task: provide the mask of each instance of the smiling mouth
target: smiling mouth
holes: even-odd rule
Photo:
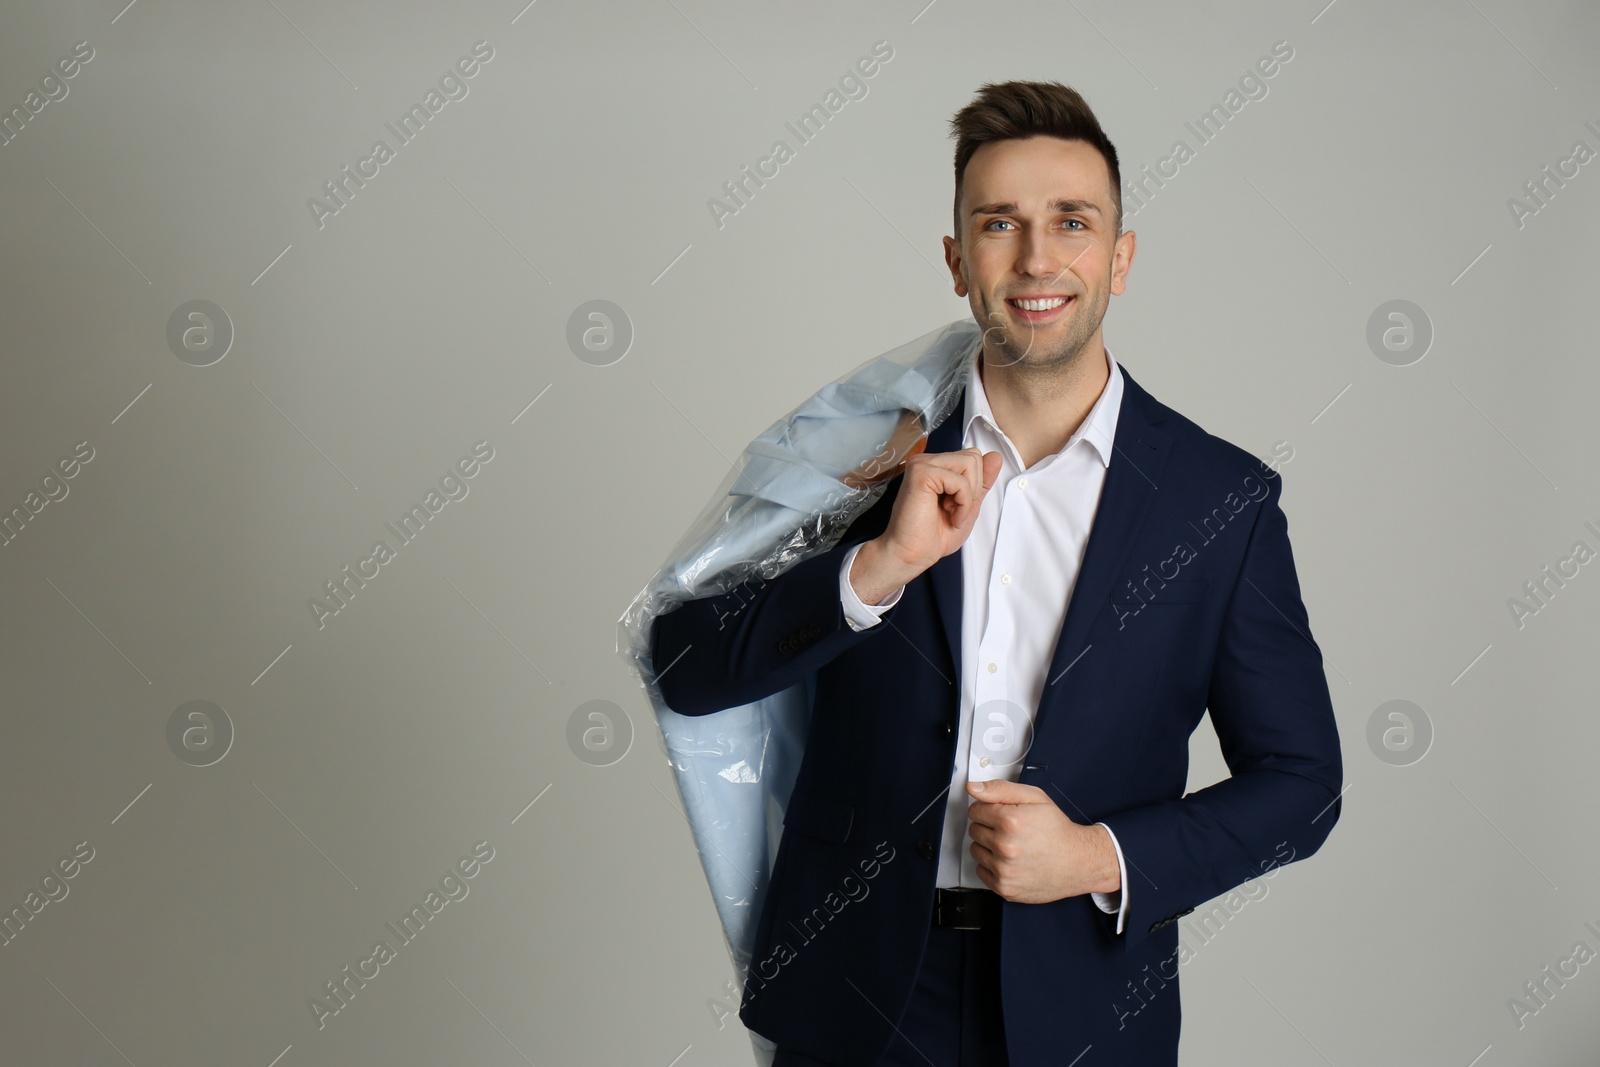
[[[1008,298],[1004,301],[1022,320],[1031,323],[1039,323],[1048,321],[1059,316],[1075,297],[1063,295],[1045,297],[1029,298]]]

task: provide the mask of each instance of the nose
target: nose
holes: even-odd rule
[[[1060,259],[1049,234],[1034,228],[1022,238],[1016,270],[1024,276],[1046,277],[1057,276],[1061,269]]]

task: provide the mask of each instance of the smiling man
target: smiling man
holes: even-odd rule
[[[710,714],[815,676],[811,726],[757,930],[740,1019],[777,1044],[775,1067],[902,1065],[1176,1065],[1180,1028],[1178,919],[1209,899],[1319,848],[1339,816],[1342,766],[1332,704],[1298,584],[1276,470],[1155,400],[1105,348],[1101,326],[1111,296],[1124,292],[1137,242],[1122,226],[1117,153],[1080,94],[1053,81],[988,84],[951,121],[955,138],[955,234],[943,242],[952,280],[983,331],[964,367],[964,390],[953,411],[835,546],[742,593],[733,617],[705,599],[656,619],[652,660],[676,665],[659,679],[664,700],[683,715]],[[1189,737],[1208,710],[1231,775],[1186,795]],[[844,907],[835,888],[859,870],[863,892]]]

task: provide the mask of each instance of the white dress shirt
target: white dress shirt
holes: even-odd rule
[[[960,550],[963,580],[961,694],[956,755],[949,792],[936,883],[940,887],[981,887],[968,824],[968,780],[1019,779],[1032,738],[1032,725],[1054,649],[1082,561],[1111,456],[1123,389],[1123,374],[1107,348],[1108,384],[1063,449],[1022,470],[1020,452],[996,424],[977,369],[981,345],[968,361],[963,446],[1001,453],[1002,468],[982,503],[973,528]],[[848,625],[859,631],[879,624],[882,614],[899,601],[903,585],[877,605],[864,605],[848,579],[859,545],[845,555],[840,574],[840,593]],[[1111,894],[1091,894],[1101,911],[1117,914],[1117,933],[1123,933],[1128,903],[1126,867],[1119,844],[1108,826],[1116,852],[1123,888]]]

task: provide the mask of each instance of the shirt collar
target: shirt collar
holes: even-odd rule
[[[1066,452],[1082,438],[1087,438],[1105,465],[1109,467],[1123,390],[1123,381],[1119,366],[1107,346],[1105,350],[1109,373],[1107,383],[1086,417],[1057,455]],[[973,356],[968,359],[963,447],[973,447],[974,427],[980,418],[999,437],[1005,436],[996,423],[977,369],[983,350],[980,344]]]

